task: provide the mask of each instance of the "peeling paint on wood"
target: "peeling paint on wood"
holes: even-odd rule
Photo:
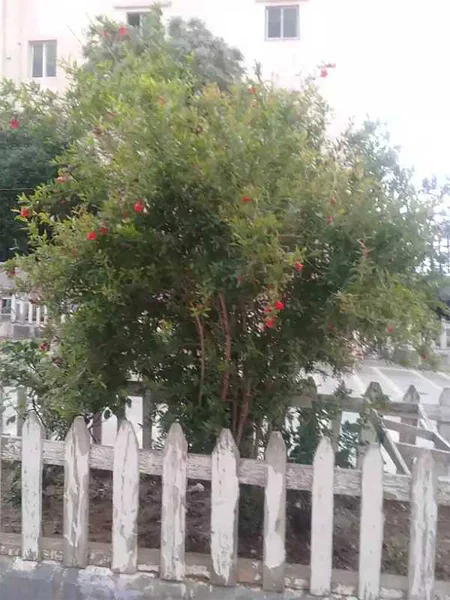
[[[89,464],[90,436],[83,418],[77,416],[65,440],[64,481],[64,508],[63,512],[64,548],[64,565],[83,568],[88,564],[88,531],[89,509]]]
[[[263,590],[282,592],[284,589],[285,565],[286,504],[286,450],[283,438],[280,432],[272,432],[266,452],[266,478],[264,512],[264,550],[263,573]]]
[[[420,396],[417,391],[415,387],[411,385],[406,392],[403,398],[403,402],[407,404],[418,405],[420,404]],[[416,436],[414,432],[400,432],[399,441],[403,443],[415,445],[416,441]],[[409,418],[401,417],[401,423],[412,426],[417,427],[418,423],[418,418]],[[411,469],[412,464],[412,460],[408,460],[408,465]]]
[[[334,502],[333,489],[334,467],[334,454],[331,442],[328,437],[323,437],[316,451],[313,464],[312,508],[311,523],[311,594],[321,596],[328,594],[331,588],[332,562],[333,522],[333,512]]]
[[[22,558],[26,560],[37,561],[41,558],[40,544],[42,523],[42,489],[43,449],[43,430],[40,420],[34,411],[28,415],[22,429],[22,469],[21,473],[22,511]]]
[[[162,490],[161,541],[161,578],[180,582],[185,576],[185,523],[187,476],[187,443],[183,432],[179,423],[173,423],[166,440],[163,457]]]
[[[380,582],[383,536],[383,526],[384,522],[383,511],[383,461],[378,445],[373,445],[366,453],[363,464],[360,533],[359,564],[359,600],[378,600],[380,592]]]
[[[125,420],[121,422],[114,449],[113,484],[113,514],[112,537],[112,571],[131,574],[137,571],[137,548],[138,544],[137,531],[137,524],[139,505],[139,447],[134,428],[129,421]]]
[[[238,538],[237,534],[239,499],[239,481],[238,477],[239,453],[231,433],[228,429],[224,429],[221,433],[212,455],[211,466],[211,561],[212,565],[211,576],[212,583],[225,586],[235,586],[237,579],[237,550]]]
[[[412,495],[411,499],[409,559],[408,576],[409,587],[408,594],[408,600],[434,600],[434,579],[438,506],[437,501],[437,475],[436,466],[432,454],[429,450],[424,450],[414,465],[413,472]]]

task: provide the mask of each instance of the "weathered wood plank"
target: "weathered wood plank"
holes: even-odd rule
[[[64,481],[64,502],[63,519],[64,541],[64,565],[83,568],[87,566],[88,558],[88,532],[89,510],[89,462],[90,436],[83,418],[77,416],[65,440]]]
[[[414,465],[413,476],[411,506],[408,578],[409,583],[408,600],[434,600],[434,580],[437,522],[438,505],[437,500],[437,479],[436,466],[431,451],[425,450]]]
[[[380,591],[380,581],[383,535],[383,462],[378,445],[373,445],[366,453],[363,464],[360,533],[359,562],[359,600],[378,600]]]
[[[162,488],[161,544],[161,578],[180,582],[185,576],[185,526],[186,502],[187,474],[187,443],[183,432],[179,423],[174,423],[171,427],[165,445],[163,459]]]
[[[137,569],[137,557],[138,539],[137,524],[139,505],[139,447],[134,428],[128,420],[122,420],[114,447],[113,488],[113,513],[112,536],[112,563],[111,567],[113,571],[123,573],[135,573]]]
[[[230,430],[222,430],[212,455],[211,473],[211,579],[214,584],[226,586],[235,586],[237,581],[237,551],[238,537],[237,532],[239,501],[239,480],[238,476],[239,454]]]
[[[22,519],[22,559],[36,561],[41,560],[41,550],[40,545],[42,529],[42,481],[43,459],[43,427],[35,411],[29,413],[22,429],[22,463],[21,467]]]
[[[266,478],[264,512],[264,547],[263,570],[263,589],[269,591],[284,592],[285,564],[286,504],[286,449],[283,438],[280,432],[273,432],[270,437],[265,456],[267,473]]]
[[[404,396],[403,401],[405,404],[420,405],[420,396],[417,391],[415,387],[411,385],[408,389]],[[399,441],[403,443],[415,445],[416,441],[416,435],[414,431],[404,431],[400,432]],[[418,418],[408,418],[402,417],[401,422],[406,425],[417,427],[418,423]]]
[[[333,490],[334,468],[334,454],[331,442],[328,437],[323,437],[315,454],[313,465],[312,505],[311,526],[311,594],[321,596],[329,594],[331,587],[333,537],[333,526],[334,520],[333,509],[334,503]]]
[[[357,451],[357,468],[361,469],[365,454],[370,445],[377,442],[377,431],[376,431],[373,417],[374,411],[368,406],[365,406],[360,415],[361,426],[359,443]],[[371,402],[376,402],[383,397],[383,392],[379,382],[371,382],[368,387],[364,395],[365,400]]]
[[[423,447],[410,445],[411,444],[398,443],[397,445],[399,450],[405,457],[411,461],[415,458],[419,458],[427,449]],[[434,449],[429,449],[435,461],[444,465],[450,465],[450,452]]]
[[[424,429],[417,426],[408,425],[402,422],[398,422],[394,421],[384,418],[383,421],[384,426],[389,430],[396,431],[403,434],[409,434],[413,436],[432,441],[434,441],[434,432],[427,429]]]

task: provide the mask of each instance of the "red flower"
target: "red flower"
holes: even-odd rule
[[[386,330],[388,334],[392,334],[394,330],[395,329],[391,326],[388,326],[386,329]]]
[[[248,196],[243,196],[241,200],[243,203],[247,203],[251,202],[252,199]]]
[[[47,352],[49,349],[49,344],[46,342],[42,342],[39,346],[39,350],[42,352]]]
[[[88,232],[86,236],[87,240],[92,241],[96,240],[97,237],[97,233],[94,231],[90,231],[92,232]]]
[[[18,122],[17,118],[12,118],[10,122],[11,128],[15,130],[17,130],[19,127],[19,120]]]
[[[324,78],[328,77],[328,72],[327,68],[322,68],[320,72],[320,78]]]
[[[141,200],[137,200],[139,201],[136,201],[133,208],[136,213],[142,213],[144,210],[145,206],[143,201]]]
[[[270,329],[274,327],[275,323],[275,318],[271,317],[271,318],[266,319],[265,323],[266,327]]]
[[[284,307],[284,303],[280,300],[277,300],[274,305],[274,308],[279,311],[283,310],[285,306]]]
[[[125,26],[121,26],[119,29],[119,33],[120,37],[123,37],[127,35],[127,27]]]
[[[297,272],[301,273],[303,271],[304,265],[302,263],[298,262],[296,262],[294,266]]]
[[[67,183],[69,180],[69,176],[67,175],[61,175],[57,177],[56,182],[59,183]]]
[[[28,218],[30,213],[29,209],[28,208],[24,206],[25,207],[22,207],[20,212],[20,216],[24,218]]]
[[[248,88],[248,92],[252,95],[256,95],[257,91],[257,90],[254,85],[249,85]]]
[[[99,233],[101,235],[107,235],[108,233],[108,227],[106,226],[102,226],[101,228],[100,226]]]
[[[328,224],[332,224],[333,222],[333,218],[331,215],[327,217],[327,220]]]

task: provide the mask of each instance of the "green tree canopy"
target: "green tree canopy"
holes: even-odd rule
[[[409,342],[419,349],[427,347],[433,333],[433,290],[419,273],[430,249],[429,205],[419,196],[388,142],[372,124],[346,132],[334,142],[326,134],[328,109],[312,84],[306,81],[301,92],[279,91],[259,82],[237,83],[225,90],[216,84],[204,85],[195,68],[172,53],[172,45],[161,27],[155,27],[151,46],[135,52],[133,40],[123,36],[118,61],[98,61],[96,71],[75,70],[69,119],[79,134],[60,159],[60,178],[24,200],[33,254],[18,261],[28,277],[23,285],[33,289],[55,318],[53,354],[47,365],[53,386],[44,399],[58,409],[63,397],[65,417],[112,408],[118,415],[123,411],[129,373],[136,373],[153,387],[165,392],[169,418],[181,418],[191,441],[205,449],[223,425],[230,426],[240,444],[254,424],[265,418],[275,424],[284,418],[287,400],[298,385],[299,374],[327,366],[340,371],[353,363],[355,341],[374,348],[390,340]],[[78,207],[61,212],[61,200],[78,197]],[[61,325],[58,317],[70,314]]]
[[[26,234],[22,224],[17,221],[13,211],[18,205],[18,197],[24,193],[30,193],[39,185],[54,177],[56,169],[52,162],[63,149],[64,141],[64,120],[61,106],[56,96],[50,92],[42,91],[36,84],[27,84],[17,87],[10,81],[4,79],[0,84],[0,263],[10,257],[16,252],[25,252],[27,247]]]

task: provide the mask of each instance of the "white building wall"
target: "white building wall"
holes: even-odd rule
[[[284,86],[295,87],[299,80],[298,75],[303,69],[310,70],[314,64],[313,40],[309,39],[311,7],[316,0],[173,0],[164,4],[164,16],[168,19],[173,16],[180,16],[186,19],[193,17],[201,19],[214,34],[222,37],[230,44],[239,48],[244,54],[249,71],[253,70],[256,60],[263,65],[264,76]],[[151,3],[147,0],[0,0],[0,76],[11,78],[16,82],[31,80],[31,62],[30,41],[57,40],[58,60],[81,60],[81,48],[85,31],[95,16],[103,14],[125,23],[127,12],[148,9]],[[265,14],[266,6],[298,5],[300,10],[300,40],[265,40]],[[40,84],[55,91],[62,91],[67,83],[62,69],[59,65],[56,77],[36,79]]]

